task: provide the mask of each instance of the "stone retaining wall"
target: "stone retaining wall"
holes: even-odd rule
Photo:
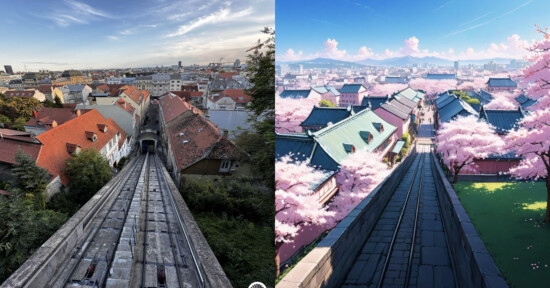
[[[435,155],[431,152],[431,163],[434,173],[435,184],[438,195],[442,220],[453,259],[455,272],[458,281],[459,287],[485,287],[489,288],[504,287],[508,286],[474,227],[454,190],[435,159]]]
[[[408,157],[368,196],[353,210],[305,257],[277,284],[276,288],[305,287],[339,287],[348,272],[353,261],[372,230],[379,216],[403,177],[407,172],[416,155],[416,150],[414,147]]]

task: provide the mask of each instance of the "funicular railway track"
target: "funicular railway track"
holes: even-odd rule
[[[190,240],[180,214],[176,206],[160,163],[155,154],[144,154],[134,161],[133,165],[111,190],[113,201],[105,205],[95,216],[89,229],[64,265],[46,287],[206,287],[204,276],[197,259],[196,252]]]
[[[455,287],[453,269],[448,250],[446,240],[441,222],[430,164],[429,145],[419,145],[419,152],[402,182],[394,192],[376,223],[374,228],[364,244],[347,275],[342,287]],[[442,255],[432,255],[438,253]]]

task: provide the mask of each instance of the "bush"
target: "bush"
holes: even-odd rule
[[[124,164],[127,162],[128,158],[124,156],[125,157],[120,158],[119,162],[117,163],[117,167],[119,170],[123,168]]]

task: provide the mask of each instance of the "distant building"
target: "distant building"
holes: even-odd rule
[[[8,91],[4,92],[5,97],[8,98],[16,97],[19,98],[34,98],[42,102],[46,99],[45,95],[38,90],[36,88],[35,90],[15,91]]]
[[[424,76],[425,79],[436,80],[451,80],[456,79],[456,74],[438,73],[429,73]]]
[[[489,78],[488,82],[486,83],[487,85],[487,89],[489,92],[498,91],[512,91],[516,89],[517,87],[517,83],[513,81],[510,77],[506,77],[508,78]]]
[[[455,70],[459,70],[459,61],[455,61],[454,64],[454,68]]]
[[[344,84],[340,90],[340,101],[339,106],[344,107],[352,105],[358,105],[362,102],[363,97],[368,96],[367,88],[361,84]]]
[[[26,123],[24,127],[26,132],[29,132],[34,135],[39,135],[64,123],[75,118],[80,116],[82,112],[80,109],[66,108],[47,108],[45,107],[33,112],[33,117]]]
[[[280,65],[280,76],[283,77],[289,73],[290,73],[290,66],[287,64],[284,64]]]
[[[243,110],[246,106],[251,100],[250,96],[245,94],[243,90],[237,89],[229,89],[215,94],[207,99],[207,103],[206,108],[216,110],[236,110],[238,109]]]
[[[178,68],[181,68],[182,66],[182,62],[180,61],[178,61]]]
[[[6,74],[13,75],[14,73],[11,65],[4,65],[4,67]]]

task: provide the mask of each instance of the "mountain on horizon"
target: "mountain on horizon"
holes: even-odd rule
[[[441,66],[453,66],[455,61],[431,56],[422,57],[406,56],[402,57],[397,57],[380,60],[372,59],[367,59],[355,62],[344,61],[326,58],[317,58],[309,60],[299,61],[277,62],[278,65],[287,64],[296,69],[300,64],[305,68],[344,68],[359,67],[367,65],[384,66],[401,66],[429,64]],[[493,58],[489,59],[469,60],[458,60],[461,66],[469,64],[480,65],[485,64],[492,61],[498,64],[509,64],[512,59],[510,58]]]

